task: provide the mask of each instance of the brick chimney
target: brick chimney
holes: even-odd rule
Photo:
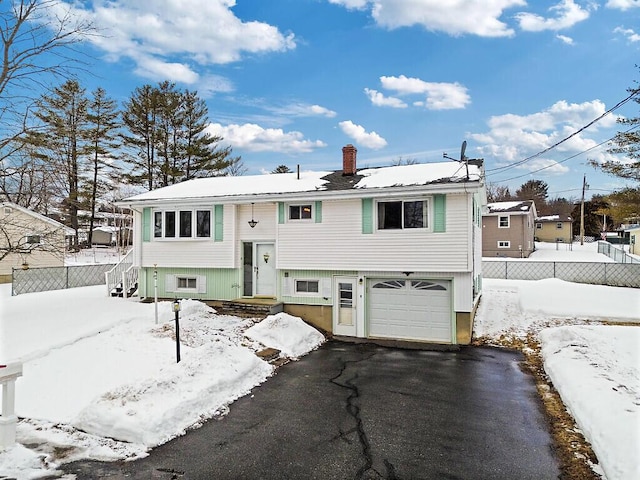
[[[356,159],[357,149],[351,143],[342,148],[343,156],[343,175],[354,175],[356,172]]]

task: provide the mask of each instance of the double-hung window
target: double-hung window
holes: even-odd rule
[[[498,227],[501,228],[509,228],[510,226],[510,217],[507,215],[503,216],[499,216],[498,219]]]
[[[427,200],[411,200],[409,201],[382,201],[377,203],[377,226],[379,230],[400,229],[428,228],[428,204]]]
[[[155,211],[153,218],[153,226],[154,238],[160,239],[165,238],[165,239],[180,238],[184,239],[189,238],[211,238],[211,210],[190,209],[175,211],[171,210],[161,211]]]

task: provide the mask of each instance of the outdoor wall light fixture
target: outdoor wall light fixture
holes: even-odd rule
[[[251,228],[253,228],[259,223],[258,221],[254,219],[254,204],[252,201],[251,206],[251,220],[247,222]]]
[[[268,261],[270,257],[269,253],[265,253],[263,256],[263,258],[266,264],[267,262],[268,264]]]

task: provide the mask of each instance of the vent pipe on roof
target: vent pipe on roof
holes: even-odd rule
[[[297,178],[299,181],[300,177],[300,166],[301,165],[297,164]]]

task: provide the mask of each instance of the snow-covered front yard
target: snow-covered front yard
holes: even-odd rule
[[[83,458],[108,459],[133,459],[146,455],[147,451],[212,416],[223,415],[235,399],[250,392],[253,387],[267,380],[275,368],[254,354],[266,346],[277,348],[286,356],[299,357],[318,347],[325,338],[298,318],[281,313],[260,322],[219,315],[198,301],[183,301],[180,317],[182,362],[176,364],[173,314],[169,303],[160,303],[158,325],[154,320],[154,305],[107,297],[104,286],[10,296],[10,286],[0,284],[0,364],[24,360],[24,376],[17,380],[18,444],[0,454],[0,475],[26,479],[51,474],[60,463]],[[640,330],[635,326],[605,326],[602,321],[640,322],[640,290],[577,284],[552,279],[539,281],[483,280],[483,298],[476,317],[474,335],[492,339],[507,335],[524,338],[529,332],[539,336],[546,369],[562,398],[597,454],[601,468],[609,480],[640,478],[639,462],[640,454]],[[576,245],[574,259],[600,261],[602,255]],[[542,248],[533,255],[544,256],[546,250],[556,256],[555,250]]]

